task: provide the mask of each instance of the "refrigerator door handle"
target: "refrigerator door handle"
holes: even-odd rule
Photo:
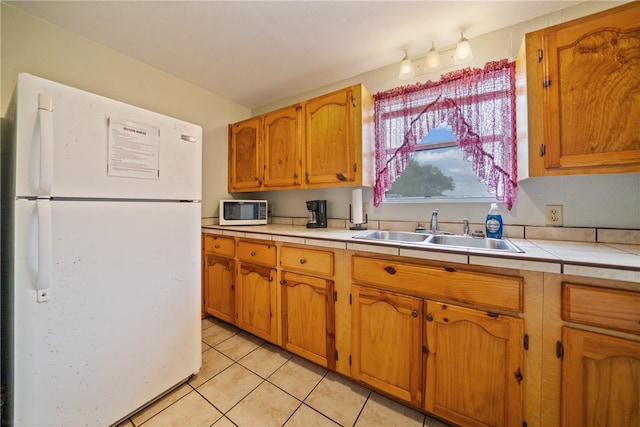
[[[53,179],[53,144],[54,140],[53,121],[53,113],[52,96],[39,93],[38,112],[40,127],[40,178],[38,196],[51,196],[51,186]]]
[[[36,203],[38,222],[38,267],[36,283],[37,302],[41,303],[49,300],[51,276],[52,258],[52,223],[51,202],[48,200],[37,200]]]

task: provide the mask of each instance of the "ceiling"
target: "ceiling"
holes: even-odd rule
[[[289,1],[22,1],[8,3],[57,26],[97,42],[250,108],[255,108],[401,61],[405,48],[410,56],[426,54],[433,40],[439,47],[455,45],[463,28],[468,39],[574,5],[581,1]]]

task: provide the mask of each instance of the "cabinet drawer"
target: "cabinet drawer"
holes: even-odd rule
[[[607,328],[636,334],[640,334],[640,293],[636,292],[595,287],[569,283],[562,283],[562,320]]]
[[[235,252],[235,243],[233,238],[223,237],[212,235],[205,235],[204,241],[204,246],[205,252],[218,254],[224,256],[233,257]]]
[[[334,264],[334,252],[307,249],[301,248],[281,247],[280,262],[282,268],[290,270],[294,270],[318,274],[328,276],[333,276]]]
[[[523,312],[523,279],[519,277],[497,275],[464,271],[448,268],[429,267],[400,262],[353,256],[353,280],[356,282],[374,285],[428,298],[445,298],[485,307],[493,307],[516,312]]]
[[[247,262],[275,267],[276,263],[276,246],[274,245],[252,242],[242,241],[238,241],[237,245],[238,257],[241,260]]]

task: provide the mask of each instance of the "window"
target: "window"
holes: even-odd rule
[[[442,197],[447,198],[490,197],[505,203],[510,210],[515,200],[517,182],[515,156],[515,63],[505,60],[485,64],[484,69],[464,69],[443,75],[440,81],[405,86],[374,94],[375,108],[376,176],[374,191],[374,205],[378,206],[382,201],[410,197]],[[416,175],[433,177],[443,175],[442,180],[429,191],[409,192],[409,186],[417,187],[420,180]],[[465,172],[472,171],[487,191],[479,191],[473,180],[465,179]],[[458,167],[444,170],[452,153],[456,155]],[[448,135],[442,137],[445,127],[449,128]],[[402,177],[409,167],[408,177]],[[453,181],[447,185],[447,177]],[[433,141],[437,135],[441,139]]]
[[[385,192],[384,201],[389,202],[395,201],[450,200],[459,200],[482,199],[495,201],[495,196],[487,191],[487,186],[480,181],[473,171],[471,163],[463,158],[463,154],[456,142],[456,138],[450,126],[442,122],[438,127],[434,128],[417,144],[405,170],[393,183],[390,189]]]

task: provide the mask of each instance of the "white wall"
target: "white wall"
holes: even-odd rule
[[[640,174],[621,174],[617,175],[604,175],[536,178],[523,181],[519,184],[517,202],[509,213],[505,206],[501,206],[504,221],[509,224],[544,225],[544,204],[563,204],[564,226],[585,227],[640,228]],[[474,61],[464,66],[481,67],[487,62],[507,57],[513,60],[526,33],[593,13],[624,3],[606,1],[583,3],[575,7],[526,22],[470,40],[474,54]],[[424,221],[428,219],[433,208],[440,209],[439,219],[446,221],[460,221],[466,216],[473,222],[482,222],[489,208],[489,202],[425,203],[384,203],[378,208],[373,207],[373,192],[366,188],[362,197],[367,204],[369,219],[413,220]],[[267,198],[273,205],[273,214],[280,216],[306,216],[304,200],[327,199],[329,216],[336,218],[348,218],[348,206],[350,202],[350,189],[320,190],[273,192],[254,194],[256,198]],[[402,85],[439,79],[441,74],[456,69],[452,67],[434,73],[419,75],[412,80],[402,81],[397,79],[398,63],[294,97],[282,100],[253,111],[255,115],[355,83],[362,83],[373,93]],[[451,62],[445,54],[452,55],[453,49],[440,54],[444,63]],[[417,66],[422,58],[413,58]]]
[[[201,125],[203,129],[203,217],[216,216],[218,199],[230,197],[226,190],[227,160],[227,124],[257,114],[361,81],[373,93],[401,85],[438,79],[442,71],[417,77],[409,81],[398,81],[398,63],[291,98],[282,100],[253,111],[103,46],[60,29],[3,3],[1,13],[1,112],[5,113],[19,72],[27,72]],[[530,179],[520,184],[517,203],[509,214],[503,206],[504,221],[509,224],[543,225],[544,204],[564,204],[564,222],[566,226],[590,226],[640,229],[640,174]],[[475,57],[470,66],[480,67],[487,61],[508,57],[514,58],[524,33],[621,4],[623,2],[586,2],[576,7],[471,40]],[[363,196],[371,219],[407,220],[426,220],[435,206],[440,209],[440,218],[445,221],[459,221],[466,216],[473,222],[482,222],[488,208],[488,203],[406,204],[386,204],[373,209],[371,189],[365,189]],[[304,200],[327,199],[330,217],[347,218],[351,189],[328,189],[323,190],[267,192],[252,194],[256,198],[266,198],[273,203],[275,216],[306,216]]]
[[[203,127],[203,216],[212,216],[220,198],[228,198],[226,179],[227,161],[227,125],[250,116],[250,110],[206,90],[151,67],[139,61],[86,39],[60,29],[8,5],[2,3],[1,14],[1,112],[5,115],[15,87],[18,73],[26,72],[45,78],[197,124]]]

